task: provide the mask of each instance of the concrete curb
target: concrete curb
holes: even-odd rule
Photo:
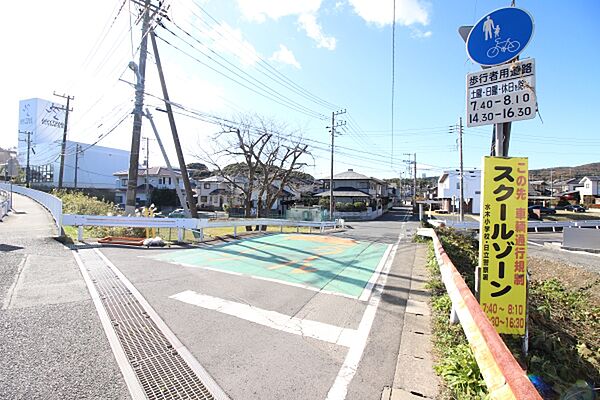
[[[394,379],[392,386],[384,388],[381,400],[420,399],[435,399],[439,392],[439,380],[433,369],[431,333],[431,316],[428,302],[430,295],[425,285],[428,278],[426,268],[426,257],[427,247],[419,244],[416,249],[411,276],[410,288],[405,313],[399,352]]]

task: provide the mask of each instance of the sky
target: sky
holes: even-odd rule
[[[457,30],[460,25],[473,25],[488,12],[511,4],[507,0],[442,1],[396,0],[396,28],[392,28],[394,0],[167,0],[169,21],[156,28],[159,50],[171,99],[186,109],[177,109],[176,120],[187,163],[206,158],[227,141],[221,125],[251,113],[283,124],[282,135],[301,134],[312,155],[304,158],[306,172],[318,178],[328,176],[331,115],[335,111],[347,111],[336,116],[336,122],[347,124],[337,129],[334,173],[349,169],[378,178],[407,177],[407,159],[416,152],[418,175],[436,176],[441,170],[458,168],[457,125],[460,117],[465,118],[465,75],[481,68],[469,59]],[[138,62],[141,26],[138,6],[128,0],[58,0],[51,2],[32,0],[7,3],[4,7],[7,17],[0,26],[2,63],[0,148],[14,147],[17,143],[19,100],[36,97],[61,102],[53,93],[74,95],[69,121],[68,139],[130,150],[135,75],[126,67],[131,60]],[[515,5],[530,12],[536,24],[533,39],[519,57],[535,57],[539,115],[534,119],[513,123],[509,156],[528,156],[530,168],[571,166],[600,161],[600,140],[595,116],[600,104],[600,82],[595,72],[600,64],[600,2],[591,0],[573,2],[517,0]],[[145,104],[151,110],[172,161],[176,160],[166,115],[154,108],[164,108],[153,54],[148,55]],[[492,126],[464,129],[464,167],[480,169],[482,156],[489,154]],[[165,165],[156,141],[150,141],[150,165]],[[143,122],[142,135],[153,137],[147,120]],[[222,166],[232,161],[221,157]]]

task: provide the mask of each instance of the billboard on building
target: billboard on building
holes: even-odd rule
[[[62,139],[64,129],[65,115],[65,109],[61,104],[38,98],[19,101],[19,126],[18,158],[21,165],[24,165],[26,159],[28,146],[27,141],[28,137],[27,132],[31,132],[30,139],[31,141],[30,146],[35,150],[35,145],[52,144],[59,143]],[[34,156],[32,151],[29,156]]]

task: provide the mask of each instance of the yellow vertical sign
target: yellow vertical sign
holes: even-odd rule
[[[482,308],[499,333],[518,334],[522,335],[525,331],[526,304],[527,254],[528,191],[528,158],[484,157],[482,182],[483,190],[480,227],[480,243],[479,254],[480,276],[479,302]]]

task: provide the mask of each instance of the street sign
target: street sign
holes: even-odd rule
[[[466,126],[471,127],[523,120],[535,118],[537,109],[537,99],[535,89],[535,59],[526,59],[468,74],[466,81],[466,91],[467,111]]]
[[[483,188],[480,227],[479,263],[480,267],[479,282],[479,297],[481,308],[499,333],[524,335],[526,320],[527,247],[528,206],[528,158],[484,157],[483,168]]]
[[[491,66],[503,64],[515,58],[522,52],[529,42],[533,34],[533,30],[534,26],[532,17],[529,13],[521,9],[513,7],[508,7],[496,10],[484,16],[473,28],[469,34],[466,43],[467,52],[470,58],[475,62],[484,66]]]

